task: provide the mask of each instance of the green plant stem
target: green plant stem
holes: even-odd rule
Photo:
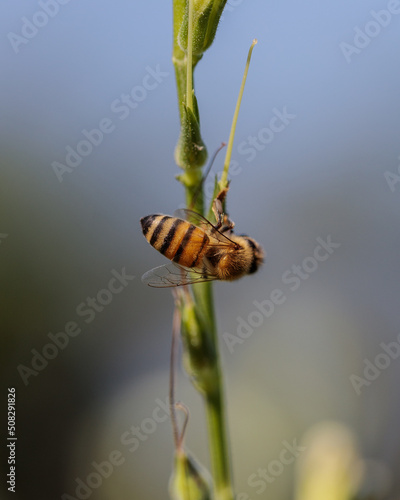
[[[235,133],[240,107],[249,68],[252,52],[254,47],[257,43],[257,39],[254,39],[249,50],[244,72],[241,85],[232,123],[226,153],[224,164],[223,172],[219,184],[219,190],[224,189],[228,184],[228,174],[230,163]]]
[[[194,303],[197,312],[204,322],[204,336],[202,340],[204,349],[207,353],[204,357],[204,365],[208,367],[209,376],[203,374],[201,395],[203,395],[206,409],[211,468],[214,486],[214,500],[233,500],[234,496],[231,481],[231,470],[224,402],[222,371],[220,365],[217,332],[215,319],[212,283],[197,283],[192,290]],[[173,62],[175,70],[181,125],[184,121],[184,105],[193,110],[193,70],[202,55],[192,54],[192,16],[193,0],[189,0],[188,47],[187,53],[178,44],[178,34],[186,8],[186,0],[173,0],[174,12],[174,31]],[[197,191],[202,179],[202,169],[191,165],[180,165],[184,170],[181,180],[185,188],[187,206],[191,206],[194,195]],[[192,209],[200,214],[204,214],[203,197],[203,188],[201,191]]]
[[[177,94],[181,123],[183,120],[183,105],[185,102],[185,98],[187,90],[187,53],[179,46],[178,39],[179,30],[185,13],[186,5],[186,0],[173,0],[173,52],[172,59],[174,67],[177,87]],[[196,55],[192,55],[192,65],[191,76],[190,76],[192,83],[191,87],[193,88],[193,71],[197,63],[202,58]]]
[[[215,491],[215,500],[233,500],[233,496],[231,472],[230,458],[228,446],[227,430],[223,389],[223,380],[220,363],[217,333],[214,310],[213,291],[211,283],[201,283],[192,288],[196,305],[205,318],[209,335],[209,339],[212,344],[211,348],[213,352],[213,376],[212,385],[204,396],[206,409],[210,452],[211,458],[211,467]]]
[[[177,87],[178,100],[181,122],[183,113],[182,108],[184,101],[186,86],[186,56],[184,51],[179,47],[178,38],[179,30],[184,16],[186,3],[185,0],[173,0],[173,54],[172,59],[175,70],[175,74]]]
[[[189,0],[188,7],[188,41],[187,54],[187,70],[186,93],[186,102],[187,108],[193,110],[193,49],[191,41],[193,37],[193,0]]]
[[[205,283],[194,288],[194,296],[198,295],[198,304],[202,306],[209,327],[214,349],[214,367],[215,383],[214,390],[205,395],[211,458],[215,489],[215,500],[231,500],[235,497],[233,493],[228,448],[222,374],[220,364],[214,312],[214,306],[211,283]],[[241,102],[251,58],[252,51],[257,42],[255,38],[249,50],[241,86],[234,114],[228,143],[223,172],[219,185],[219,190],[228,186],[228,174],[236,126]]]
[[[222,392],[222,386],[221,391],[213,397],[206,396],[206,407],[208,428],[211,456],[211,464],[212,466],[216,500],[233,500],[234,497],[231,485],[231,478],[230,465],[227,459],[227,450],[228,446],[226,434],[226,422],[224,411],[224,404]],[[219,374],[218,378],[221,380],[221,375]]]

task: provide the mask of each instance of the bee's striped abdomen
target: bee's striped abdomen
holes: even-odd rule
[[[141,219],[143,234],[151,245],[157,250],[171,260],[185,267],[198,267],[202,261],[207,243],[210,239],[205,232],[199,228],[184,220],[166,215],[150,215]]]

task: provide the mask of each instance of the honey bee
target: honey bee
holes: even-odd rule
[[[142,275],[142,282],[150,286],[159,288],[180,286],[215,280],[232,281],[257,271],[264,259],[264,252],[262,248],[254,239],[244,235],[234,235],[233,230],[234,224],[222,210],[222,201],[226,193],[221,192],[213,202],[213,211],[217,222],[215,226],[204,217],[194,211],[183,209],[176,211],[174,216],[158,214],[149,215],[141,219],[142,230],[145,237],[150,244],[173,263],[155,268]]]

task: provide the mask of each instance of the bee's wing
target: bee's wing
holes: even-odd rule
[[[181,286],[216,280],[218,277],[207,270],[202,270],[195,268],[186,268],[175,263],[171,263],[151,269],[142,276],[142,282],[152,287],[161,288]]]
[[[177,209],[174,213],[175,217],[186,220],[194,225],[198,226],[202,229],[210,236],[218,240],[219,244],[227,245],[236,247],[238,245],[227,236],[221,232],[207,219],[198,213],[188,209]],[[212,243],[209,244],[212,245]]]

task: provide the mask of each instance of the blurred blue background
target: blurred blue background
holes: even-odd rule
[[[143,272],[164,262],[163,257],[150,248],[140,232],[139,218],[150,213],[172,213],[183,201],[182,187],[173,179],[179,170],[172,157],[179,131],[174,75],[171,59],[172,8],[170,2],[36,2],[26,1],[4,3],[0,23],[1,79],[1,189],[0,240],[3,395],[10,386],[17,390],[17,498],[77,498],[77,477],[93,487],[80,493],[94,500],[167,498],[166,490],[172,467],[173,446],[170,425],[158,402],[166,399],[173,304],[170,291],[146,288],[139,280]],[[399,13],[384,17],[385,28],[377,24],[372,14],[396,3],[387,1],[279,2],[232,0],[227,7],[214,43],[196,69],[195,79],[203,137],[211,154],[227,138],[249,46],[253,37],[258,37],[241,108],[232,159],[236,162],[227,206],[239,232],[246,232],[263,244],[268,255],[259,273],[235,283],[215,286],[236,489],[251,498],[293,498],[297,464],[289,465],[261,493],[247,482],[250,476],[279,456],[283,440],[300,442],[308,428],[325,419],[342,422],[353,434],[360,457],[378,463],[387,480],[368,485],[375,498],[399,498],[400,437],[398,431],[400,362],[392,358],[373,380],[364,379],[365,358],[372,362],[382,351],[381,343],[397,342],[400,325],[399,291],[400,123]],[[204,413],[201,401],[180,369],[178,395],[192,411],[185,443],[201,461],[208,466]],[[229,349],[222,334],[237,335],[238,324],[256,310],[253,301],[263,302],[278,287],[287,299],[244,340]],[[340,245],[292,291],[282,275],[314,254],[318,238],[328,238]],[[77,328],[64,349],[48,352],[55,357],[31,373],[33,357],[72,321]],[[99,126],[109,132],[91,136],[96,145],[90,151],[81,144],[82,162],[56,175],[54,161],[66,165],[66,155]],[[102,463],[115,451],[118,466],[97,484],[93,462]],[[119,293],[102,292],[116,273],[129,275]],[[285,112],[290,115],[279,132],[269,132],[272,117]],[[86,300],[99,294],[104,306],[89,306]],[[122,108],[121,99],[133,92],[132,108]],[[357,393],[351,375],[367,380]],[[357,44],[366,46],[353,52],[344,43],[353,45],[358,32]],[[222,170],[222,153],[214,164],[214,172]],[[133,425],[142,430],[129,444]],[[369,42],[355,27],[371,33]],[[4,454],[1,466],[8,471]]]

